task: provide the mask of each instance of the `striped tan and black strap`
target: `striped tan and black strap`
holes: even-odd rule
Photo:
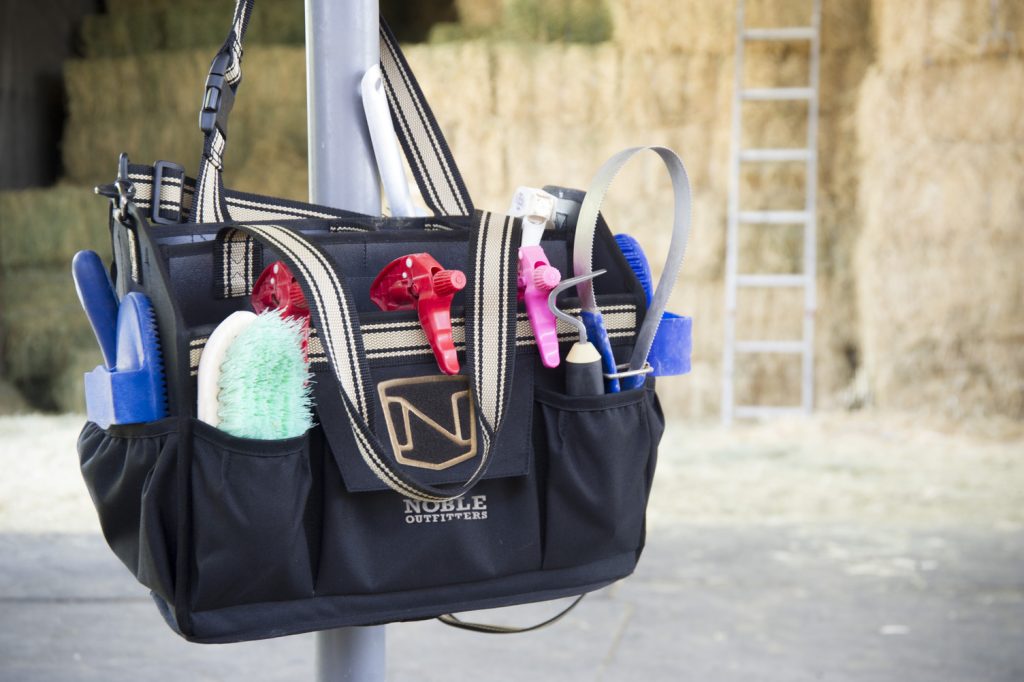
[[[474,209],[469,193],[438,123],[395,37],[385,22],[380,20],[380,61],[384,84],[395,129],[422,197],[435,215],[471,215]]]
[[[206,130],[196,187],[196,196],[193,206],[192,218],[194,223],[218,223],[230,220],[226,201],[224,197],[223,168],[223,156],[226,144],[226,129],[221,125],[219,115],[214,125]],[[211,77],[220,68],[226,88],[215,93],[219,104],[232,101],[242,79],[243,42],[255,0],[237,0],[230,30],[224,43],[211,64]],[[208,79],[204,92],[203,109],[212,104]],[[226,57],[226,63],[221,67],[216,66]]]
[[[453,488],[431,486],[417,482],[392,464],[373,428],[374,398],[356,305],[342,277],[327,254],[296,231],[278,225],[247,225],[224,228],[217,239],[227,242],[243,233],[279,253],[299,280],[312,312],[313,323],[338,387],[338,399],[342,402],[362,459],[383,483],[404,496],[425,501],[442,501],[461,497],[481,479],[490,464],[493,441],[503,421],[510,393],[516,349],[516,279],[518,231],[512,218],[479,212],[479,221],[469,248],[472,288],[466,291],[466,373],[470,379],[481,446],[478,466],[466,482]]]
[[[474,207],[465,184],[435,117],[396,40],[382,17],[380,23],[380,59],[382,74],[396,132],[422,197],[435,215],[473,215]],[[221,126],[214,126],[205,136],[191,219],[197,223],[219,223],[237,219],[226,200],[222,174],[227,131]],[[227,57],[228,63],[223,75],[232,99],[242,79],[242,43],[255,0],[237,0],[230,33],[213,61]]]

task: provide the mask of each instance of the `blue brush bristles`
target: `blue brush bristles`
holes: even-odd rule
[[[311,376],[302,346],[304,335],[302,323],[292,318],[284,318],[276,311],[269,311],[258,316],[232,343],[220,368],[218,403],[219,429],[236,436],[257,439],[280,439],[300,436],[312,426]]]

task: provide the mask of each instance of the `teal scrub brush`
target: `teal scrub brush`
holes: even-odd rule
[[[224,321],[226,334],[218,334],[220,327],[212,335],[201,357],[198,381],[199,389],[199,418],[234,436],[265,440],[290,438],[302,435],[312,426],[311,378],[302,345],[306,335],[302,322],[282,315],[277,309],[257,315],[237,313]]]

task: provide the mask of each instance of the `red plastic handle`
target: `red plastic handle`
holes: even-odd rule
[[[308,342],[310,322],[310,310],[300,285],[283,261],[276,261],[265,268],[255,283],[250,301],[255,312],[259,314],[269,310],[280,310],[282,316],[296,319],[302,322],[304,335],[303,334],[302,348],[304,355],[308,352]]]
[[[370,299],[384,311],[416,309],[423,329],[442,372],[451,375],[457,374],[460,369],[452,335],[450,311],[452,300],[456,292],[464,288],[467,282],[465,274],[458,270],[446,270],[428,252],[401,256],[388,264],[377,276],[371,286]]]

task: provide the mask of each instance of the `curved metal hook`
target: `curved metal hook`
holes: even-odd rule
[[[557,318],[567,323],[576,327],[579,331],[579,339],[581,343],[587,343],[588,340],[586,328],[582,320],[559,310],[556,305],[557,297],[559,293],[582,282],[593,279],[607,272],[604,268],[586,274],[563,280],[556,286],[551,291],[548,298],[548,308]]]

